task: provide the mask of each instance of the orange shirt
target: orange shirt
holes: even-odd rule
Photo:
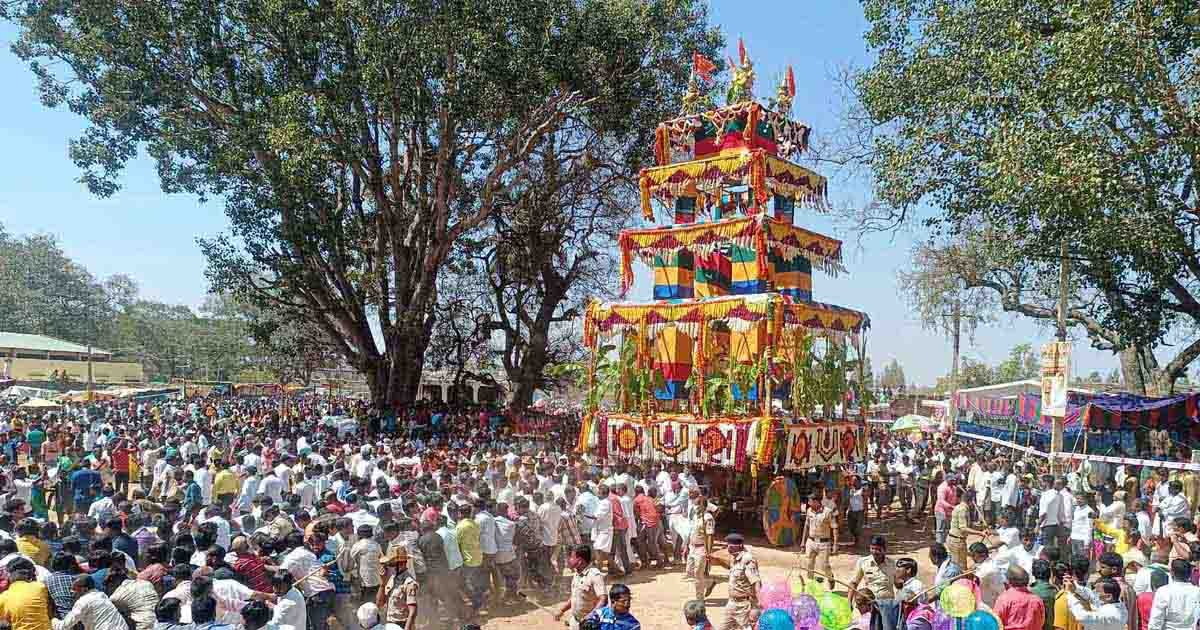
[[[646,527],[652,527],[657,526],[660,522],[660,518],[658,510],[653,499],[647,495],[643,494],[637,496],[634,500],[634,506],[635,512],[640,522]]]

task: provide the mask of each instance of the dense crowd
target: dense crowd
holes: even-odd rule
[[[653,569],[682,568],[695,589],[682,615],[690,628],[736,630],[756,625],[762,579],[754,556],[736,532],[716,541],[721,472],[648,462],[606,463],[571,454],[577,424],[506,416],[487,408],[417,405],[393,416],[348,399],[198,398],[182,401],[76,403],[50,412],[0,408],[0,507],[0,621],[17,630],[193,630],[311,629],[374,630],[471,627],[497,606],[563,602],[546,612],[572,628],[637,629],[628,574]],[[1008,630],[1185,630],[1180,611],[1200,599],[1194,562],[1200,559],[1194,512],[1200,481],[1195,473],[1088,461],[1052,475],[1047,461],[990,445],[933,435],[914,440],[878,431],[871,435],[868,462],[798,476],[807,497],[799,549],[805,573],[846,589],[859,611],[862,630],[892,630],[936,622],[926,604],[957,579],[969,580]],[[923,524],[932,513],[931,585],[918,577],[926,557],[890,556],[878,524],[897,519]],[[728,567],[728,596],[722,621],[710,623],[704,602],[713,590],[712,563]],[[869,542],[852,575],[834,576],[830,557]]]

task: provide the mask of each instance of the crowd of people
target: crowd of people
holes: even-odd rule
[[[682,613],[689,628],[735,630],[756,626],[762,580],[756,558],[738,532],[718,537],[718,472],[652,462],[605,463],[570,454],[576,425],[566,422],[519,433],[513,419],[486,409],[417,405],[397,415],[379,413],[363,402],[314,398],[239,398],[75,403],[51,412],[0,408],[0,622],[18,630],[212,630],[303,629],[380,630],[471,627],[502,606],[536,606],[570,628],[636,630],[629,575],[650,570],[683,570],[694,590]],[[1200,553],[1195,517],[1200,480],[1192,471],[1116,466],[1093,460],[1053,474],[1045,460],[944,435],[914,440],[874,431],[867,461],[800,476],[807,498],[798,555],[803,573],[846,591],[859,611],[862,630],[892,630],[934,622],[926,603],[956,579],[971,582],[1008,630],[1184,630],[1195,625]],[[890,556],[881,523],[905,521],[920,529],[933,515],[929,556]],[[705,605],[715,586],[713,564],[727,567],[728,592],[721,621],[710,623]],[[851,574],[835,576],[830,557],[864,552]]]
[[[888,558],[885,537],[871,537],[868,555],[858,561],[847,585],[859,611],[863,629],[907,627],[923,630],[935,620],[934,608],[925,605],[956,581],[965,580],[974,589],[982,608],[993,612],[1005,630],[1190,630],[1200,621],[1200,547],[1195,506],[1200,495],[1200,476],[1193,470],[1159,467],[1149,460],[1142,466],[1109,463],[1094,457],[1053,473],[1047,459],[982,442],[951,438],[912,440],[878,432],[872,436],[869,460],[849,471],[844,493],[835,491],[836,501],[812,501],[812,508],[843,519],[857,546],[863,515],[869,511],[923,524],[930,510],[934,518],[933,538],[928,557],[934,571],[933,584],[925,585],[918,577],[918,558]],[[1187,445],[1178,445],[1164,461],[1185,461],[1190,454]],[[821,554],[811,544],[806,550],[810,569]],[[821,523],[817,518],[808,524],[810,542]],[[819,568],[835,580],[827,561]]]

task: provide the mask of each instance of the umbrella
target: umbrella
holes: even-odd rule
[[[20,408],[58,408],[62,406],[59,403],[40,398],[33,398],[19,405]]]
[[[923,426],[930,422],[930,418],[915,414],[908,414],[898,419],[891,425],[890,430],[894,432],[901,431],[908,431],[921,430]]]

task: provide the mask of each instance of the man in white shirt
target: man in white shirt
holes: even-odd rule
[[[246,469],[246,476],[243,480],[242,484],[241,491],[236,501],[236,508],[239,512],[244,513],[250,512],[253,507],[253,500],[258,494],[260,481],[256,467],[248,466]]]
[[[1168,495],[1159,501],[1158,508],[1159,519],[1161,524],[1161,529],[1158,533],[1164,536],[1169,536],[1176,532],[1173,526],[1177,517],[1191,522],[1191,509],[1188,503],[1186,496],[1182,494],[1182,482],[1175,480],[1168,483]]]
[[[562,519],[562,511],[554,500],[550,499],[539,504],[537,514],[542,525],[542,539],[543,551],[541,559],[547,575],[552,574],[551,560],[557,557],[557,550],[559,543],[559,529]],[[544,499],[539,492],[535,494],[535,498]],[[557,568],[561,574],[562,567]]]
[[[1171,583],[1155,591],[1148,624],[1145,630],[1194,630],[1200,618],[1200,588],[1190,583],[1192,564],[1184,559],[1177,559],[1171,562]]]
[[[986,508],[990,505],[991,473],[992,464],[989,460],[982,463],[977,461],[971,465],[968,481],[968,485],[975,489],[976,503],[978,514],[977,522],[982,522],[989,525],[995,521],[990,520]]]
[[[307,578],[301,584],[301,591],[305,598],[309,625],[312,630],[324,630],[328,629],[327,619],[334,612],[335,593],[333,585],[323,571],[316,571],[322,566],[316,554],[323,550],[324,542],[316,538],[310,538],[285,556],[280,566],[296,580]]]
[[[990,558],[987,546],[980,542],[975,542],[970,546],[969,553],[975,565],[974,572],[979,581],[981,601],[990,608],[994,608],[996,600],[1005,589],[1006,581],[1006,574],[999,567],[996,561]]]
[[[1047,547],[1057,547],[1059,527],[1061,515],[1061,496],[1054,486],[1055,480],[1052,475],[1044,475],[1041,479],[1042,490],[1039,497],[1038,528],[1042,535],[1043,544]]]
[[[258,494],[269,497],[273,501],[275,505],[283,505],[283,483],[273,469],[268,475],[264,477],[259,485]]]
[[[1064,577],[1064,587],[1068,608],[1084,630],[1124,630],[1130,613],[1120,601],[1120,587],[1112,580],[1101,580],[1096,586],[1097,602],[1091,601],[1073,576]]]
[[[1072,556],[1088,557],[1094,534],[1094,520],[1098,515],[1095,494],[1089,492],[1083,496],[1084,503],[1074,507],[1070,524],[1070,547]]]
[[[1020,566],[1032,575],[1032,564],[1038,555],[1033,532],[1025,529],[1021,534],[1020,540],[1021,544],[1001,550],[997,555],[997,565],[1007,567],[1014,565]]]
[[[1075,498],[1068,485],[1065,477],[1061,476],[1055,479],[1055,488],[1060,496],[1059,529],[1058,545],[1060,549],[1066,549],[1070,547],[1071,533],[1071,528],[1073,524],[1073,515],[1076,503]]]

